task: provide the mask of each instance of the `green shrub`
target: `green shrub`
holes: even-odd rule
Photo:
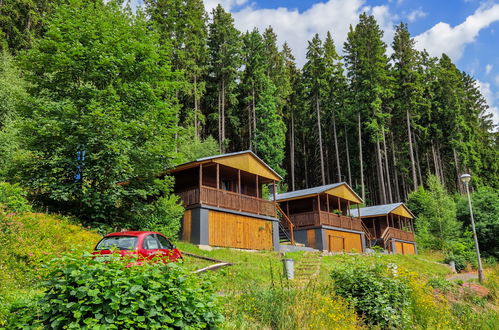
[[[26,192],[17,184],[12,184],[5,182],[0,182],[0,203],[6,206],[10,210],[16,212],[26,212],[31,211],[31,207],[29,203],[26,198]]]
[[[68,256],[53,260],[50,267],[52,269],[44,285],[46,292],[39,303],[40,313],[32,316],[33,324],[37,319],[45,327],[58,329],[64,327],[76,329],[118,329],[141,328],[153,329],[176,328],[206,328],[215,326],[223,320],[214,296],[206,282],[200,281],[198,277],[188,275],[181,264],[146,263],[142,266],[125,267],[130,260],[111,260],[105,263],[96,261],[88,255],[82,258]]]
[[[395,270],[390,271],[388,267],[380,263],[371,264],[364,261],[363,259],[357,258],[353,262],[341,264],[331,272],[331,276],[334,281],[336,293],[351,302],[359,314],[364,316],[366,323],[383,327],[400,327],[404,324],[407,317],[406,312],[409,305],[410,290],[408,285],[402,278],[398,277]]]
[[[442,277],[435,277],[428,280],[427,285],[434,289],[436,289],[444,293],[451,292],[454,287],[453,283],[449,281]]]
[[[145,206],[145,210],[142,217],[143,224],[140,229],[143,230],[148,230],[160,232],[171,239],[176,239],[179,233],[181,221],[184,211],[183,207],[179,201],[179,197],[175,195],[170,195],[158,198],[154,203]]]

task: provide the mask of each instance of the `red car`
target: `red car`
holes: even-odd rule
[[[150,260],[156,257],[166,262],[175,262],[182,258],[180,251],[163,235],[157,232],[143,231],[127,231],[123,232],[117,232],[108,234],[97,244],[92,254],[98,255],[97,260],[101,259],[104,260],[112,256],[113,251],[121,256],[138,256],[138,260],[135,264],[140,265],[146,260]]]

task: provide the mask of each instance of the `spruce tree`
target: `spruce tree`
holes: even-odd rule
[[[218,109],[213,117],[218,121],[218,136],[221,152],[225,152],[226,148],[229,143],[227,139],[227,116],[232,124],[235,117],[232,112],[237,103],[236,87],[237,87],[236,79],[238,76],[238,70],[241,64],[241,53],[242,43],[240,37],[240,33],[234,26],[234,22],[230,13],[225,12],[220,4],[212,12],[212,20],[209,26],[208,42],[209,52],[209,58],[210,80],[212,95],[210,107]]]

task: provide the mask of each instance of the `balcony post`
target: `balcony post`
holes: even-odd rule
[[[216,167],[216,188],[217,186],[216,199],[217,207],[219,207],[219,203],[220,185],[219,167],[219,165],[217,162]]]
[[[326,193],[327,205],[327,212],[330,213],[329,197],[329,194]]]
[[[274,216],[277,217],[277,208],[276,193],[276,189],[275,180],[272,181],[273,188],[273,192],[274,208]]]
[[[256,175],[256,181],[255,179],[256,185],[256,196],[258,200],[259,197],[259,189],[258,180],[258,176],[256,173],[255,177]],[[257,204],[257,214],[260,214],[260,201],[258,201]]]
[[[202,174],[203,168],[203,164],[201,163],[199,167],[199,201],[201,205],[203,203],[202,196],[202,178],[203,178]]]
[[[242,200],[241,183],[241,172],[239,168],[238,170],[238,185],[239,201],[239,211],[243,210],[242,209]]]
[[[386,218],[387,228],[390,227],[388,216],[388,215],[387,213]]]
[[[400,219],[400,215],[398,215],[398,219],[399,229],[402,229]]]

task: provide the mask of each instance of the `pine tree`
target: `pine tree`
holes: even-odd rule
[[[321,184],[326,185],[324,154],[322,135],[322,128],[321,117],[322,111],[321,107],[322,97],[324,95],[326,82],[325,77],[324,51],[323,46],[318,34],[316,34],[311,41],[308,42],[307,53],[306,57],[307,61],[304,66],[303,70],[304,78],[304,82],[307,90],[310,112],[315,114],[318,136],[318,146],[319,152]]]
[[[385,173],[381,149],[381,143],[384,138],[385,124],[387,116],[383,111],[384,101],[390,94],[390,79],[388,73],[388,59],[386,55],[386,46],[382,39],[383,33],[373,16],[362,13],[359,18],[359,22],[355,29],[351,28],[344,46],[345,57],[352,96],[352,105],[357,112],[359,147],[359,156],[362,192],[365,199],[365,185],[363,177],[362,132],[361,117],[369,142],[374,144],[376,151],[374,157],[377,166],[377,175],[378,201],[386,204],[387,198],[385,187]]]
[[[281,176],[285,177],[285,172],[282,166],[285,154],[285,136],[286,128],[281,116],[277,111],[277,103],[274,96],[276,88],[268,77],[263,76],[261,93],[260,93],[256,110],[257,125],[253,139],[253,145],[256,152],[266,163],[278,172]]]
[[[236,87],[237,87],[236,79],[238,76],[238,70],[241,64],[241,50],[242,44],[239,31],[234,26],[233,18],[230,13],[225,12],[220,4],[212,12],[212,21],[209,25],[208,43],[211,86],[213,93],[211,101],[214,107],[216,103],[217,112],[214,117],[218,120],[218,136],[221,152],[225,152],[228,143],[227,138],[227,116],[231,120],[233,116],[231,110],[237,103]]]

